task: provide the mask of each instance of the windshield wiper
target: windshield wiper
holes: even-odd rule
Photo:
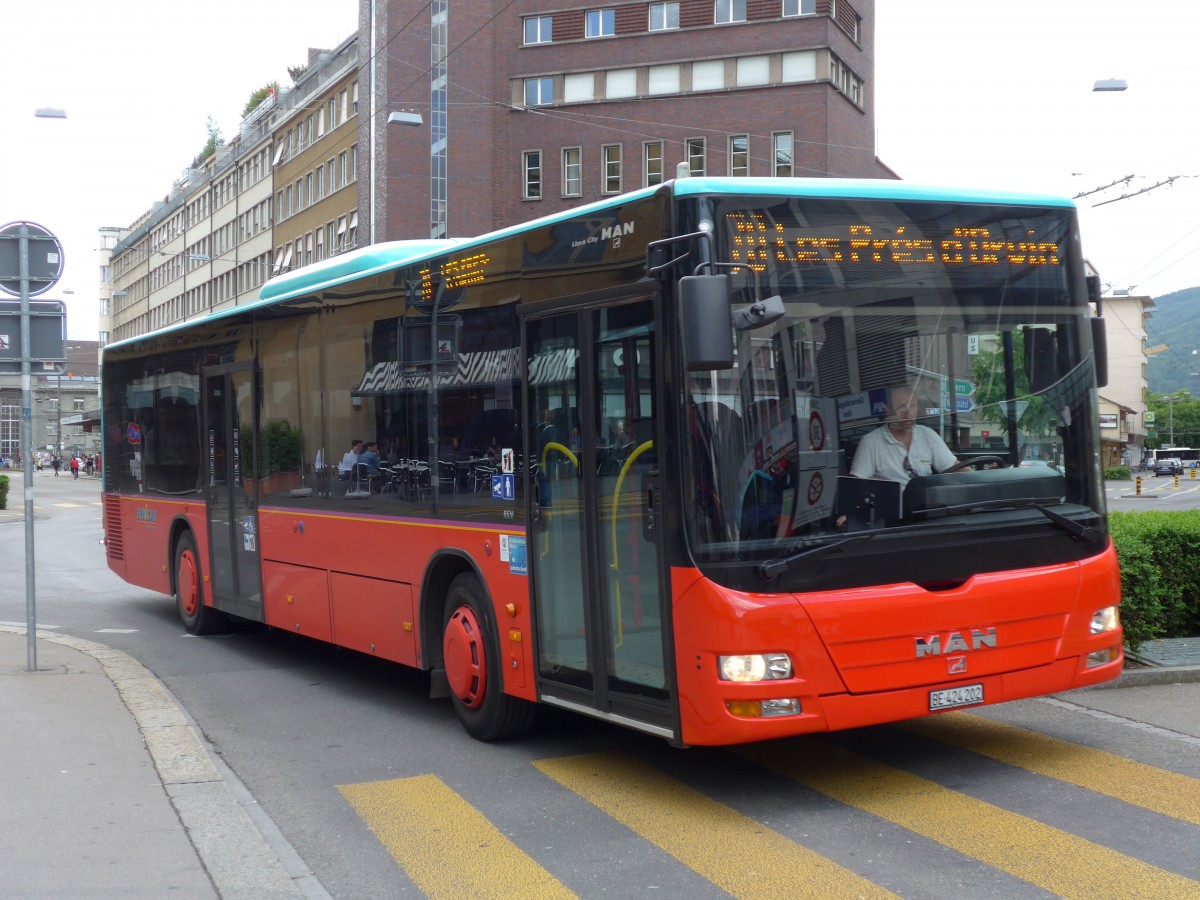
[[[804,560],[814,558],[846,544],[870,539],[876,535],[873,533],[861,533],[822,542],[805,542],[800,545],[802,549],[783,558],[764,560],[755,569],[756,576],[764,580],[771,580],[788,571],[796,564]]]
[[[1003,510],[1036,509],[1057,526],[1089,543],[1097,543],[1101,538],[1101,532],[1054,511],[1046,507],[1062,505],[1061,499],[1054,497],[1049,498],[1014,498],[987,500],[914,511],[914,514],[920,514],[931,518],[978,510]]]

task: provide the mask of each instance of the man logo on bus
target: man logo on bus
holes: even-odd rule
[[[997,633],[994,627],[983,629],[972,629],[967,636],[957,630],[944,635],[936,634],[916,638],[916,658],[954,653],[962,653],[987,647],[993,648],[997,647]]]

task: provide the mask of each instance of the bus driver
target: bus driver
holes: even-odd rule
[[[890,389],[885,423],[861,439],[853,458],[850,475],[866,479],[884,479],[898,482],[902,489],[912,477],[944,471],[959,461],[935,430],[915,423],[915,397],[910,386],[900,385]]]

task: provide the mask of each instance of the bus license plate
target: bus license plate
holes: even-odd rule
[[[954,688],[931,691],[929,695],[929,708],[931,712],[978,704],[984,701],[983,684],[974,684]]]

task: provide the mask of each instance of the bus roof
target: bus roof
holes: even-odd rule
[[[949,202],[1075,208],[1074,201],[1064,196],[915,183],[899,180],[871,179],[742,177],[690,177],[673,180],[487,233],[473,238],[423,239],[377,243],[323,260],[270,279],[260,289],[257,301],[212,314],[203,322],[238,314],[259,306],[310,295],[364,277],[386,272],[458,248],[466,248],[531,229],[624,205],[666,190],[676,197],[692,197],[705,195],[871,199],[918,202]],[[168,332],[198,322],[194,320],[187,323],[175,323],[150,334]],[[151,336],[144,334],[110,345],[115,347]]]

